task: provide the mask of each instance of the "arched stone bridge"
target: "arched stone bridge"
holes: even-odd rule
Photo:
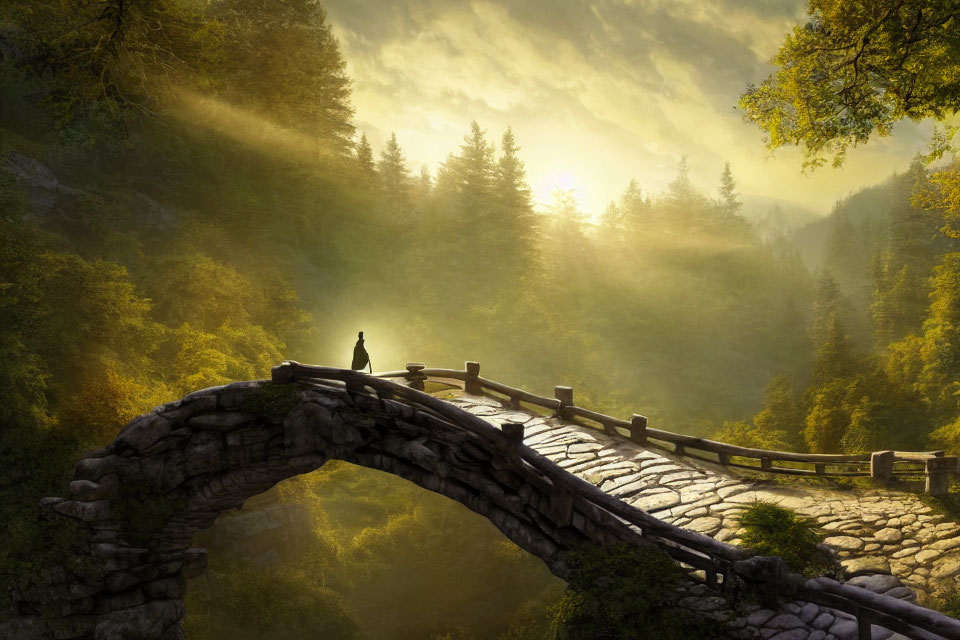
[[[472,392],[443,401],[419,390],[353,371],[291,364],[276,367],[272,381],[240,383],[199,391],[132,421],[107,448],[89,454],[75,466],[70,498],[45,498],[42,507],[81,522],[88,535],[84,549],[88,569],[79,575],[62,568],[45,573],[45,585],[17,595],[18,616],[0,625],[0,638],[67,638],[180,640],[185,578],[203,571],[206,551],[191,546],[195,534],[228,510],[286,478],[315,470],[332,458],[392,473],[456,500],[491,520],[509,539],[544,561],[561,579],[567,575],[563,551],[578,543],[656,545],[695,570],[705,582],[678,594],[678,605],[727,622],[731,637],[814,638],[888,638],[895,631],[913,638],[960,638],[960,622],[910,603],[915,595],[892,575],[864,575],[843,584],[824,578],[808,580],[790,572],[778,558],[753,558],[744,550],[723,542],[736,537],[736,514],[748,501],[771,498],[818,518],[837,535],[830,539],[853,572],[876,568],[891,570],[910,585],[924,590],[932,580],[960,573],[960,527],[946,522],[913,496],[880,491],[859,499],[855,494],[769,485],[761,488],[712,468],[697,466],[580,424],[513,408]],[[732,613],[718,591],[737,592],[746,583],[757,583],[770,597],[766,607],[747,606],[747,615]],[[413,386],[423,386],[414,370]]]

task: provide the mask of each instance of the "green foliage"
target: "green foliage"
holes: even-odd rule
[[[184,624],[188,636],[200,640],[214,640],[227,637],[243,640],[257,640],[267,637],[280,637],[292,640],[313,640],[317,638],[358,639],[360,623],[339,594],[324,586],[322,578],[299,568],[258,567],[241,562],[239,566],[231,566],[226,573],[208,569],[203,585],[191,586],[189,613]]]
[[[946,117],[960,108],[960,44],[955,37],[957,22],[954,4],[925,0],[809,0],[810,22],[794,28],[771,61],[778,69],[758,86],[750,86],[739,101],[748,119],[760,127],[770,148],[801,144],[807,152],[806,165],[818,166],[824,162],[824,155],[833,154],[835,166],[842,163],[848,146],[866,142],[871,135],[888,135],[894,123],[903,118],[918,120]]]
[[[758,501],[749,505],[740,517],[740,526],[745,530],[741,537],[743,543],[758,555],[769,556],[780,556],[794,571],[813,576],[835,571],[817,551],[816,545],[822,541],[822,537],[813,520],[798,516],[793,511],[769,502]]]
[[[679,610],[671,606],[675,595],[674,589],[683,578],[683,573],[672,559],[659,549],[630,547],[621,545],[609,549],[593,546],[584,546],[568,552],[566,558],[571,571],[568,589],[551,609],[557,637],[566,640],[587,640],[597,638],[640,639],[664,639],[696,637],[712,638],[711,629],[691,617],[679,615]],[[719,628],[713,630],[720,637]]]
[[[211,551],[209,573],[189,583],[187,633],[202,627],[223,637],[247,633],[242,627],[255,612],[284,596],[285,587],[269,576],[279,571],[306,594],[317,589],[336,595],[357,622],[360,636],[416,640],[448,634],[474,638],[497,638],[509,630],[549,629],[548,609],[564,587],[540,561],[504,539],[489,521],[446,498],[426,491],[393,475],[332,461],[316,473],[287,480],[272,491],[250,499],[239,517],[249,516],[242,527],[227,514],[197,541]],[[239,556],[250,560],[241,570],[262,587],[257,600],[242,601],[252,611],[231,619],[218,609],[220,601],[233,603],[245,593],[232,568]],[[288,610],[283,628],[305,627],[314,617],[310,610]],[[524,640],[546,637],[527,635]],[[277,632],[266,628],[266,636]]]
[[[40,513],[37,503],[41,497],[64,495],[68,472],[79,453],[77,442],[70,437],[52,430],[5,422],[0,433],[0,524],[0,538],[5,541],[0,547],[0,619],[10,604],[11,589],[25,589],[40,582],[40,572],[47,567],[64,566],[81,574],[93,568],[82,564],[75,553],[82,540],[78,525],[75,521],[52,514]]]
[[[735,422],[725,421],[722,429],[714,433],[712,438],[720,442],[746,447],[779,451],[791,450],[791,445],[786,441],[787,435],[786,431],[740,421]]]

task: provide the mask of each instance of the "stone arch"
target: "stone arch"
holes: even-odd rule
[[[579,542],[644,544],[639,535],[614,517],[549,480],[517,456],[506,433],[501,443],[482,436],[421,406],[357,384],[343,386],[314,380],[309,382],[256,381],[202,390],[132,420],[109,447],[88,454],[76,464],[69,498],[46,498],[41,506],[81,522],[88,535],[84,549],[98,568],[95,575],[74,576],[65,571],[50,572],[45,589],[19,597],[19,615],[6,627],[24,638],[53,638],[48,616],[53,610],[71,638],[172,640],[182,638],[184,581],[205,569],[205,550],[191,547],[195,532],[211,525],[220,513],[235,508],[284,479],[316,470],[332,458],[391,473],[459,502],[490,520],[512,541],[543,560],[557,577],[567,576],[562,552]]]

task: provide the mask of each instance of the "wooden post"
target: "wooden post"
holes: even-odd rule
[[[478,362],[468,361],[465,364],[466,375],[465,386],[465,392],[472,395],[482,395],[482,389],[478,380],[479,376],[480,366]]]
[[[421,363],[409,363],[405,366],[408,373],[406,377],[409,383],[410,388],[422,391],[424,390],[424,381],[426,377],[420,373],[425,367],[425,365]]]
[[[560,406],[557,414],[562,418],[564,415],[566,408],[574,405],[573,396],[573,388],[568,386],[555,386],[555,398],[560,401]]]
[[[936,496],[947,495],[949,491],[950,479],[951,474],[957,473],[958,469],[958,458],[955,456],[945,456],[943,457],[931,457],[926,459],[926,476],[925,491],[930,495]]]
[[[871,453],[870,470],[872,478],[879,482],[888,482],[892,475],[895,458],[895,452],[888,450]]]
[[[630,427],[630,436],[631,440],[640,445],[647,445],[647,440],[646,431],[648,423],[647,417],[637,414],[633,414]]]
[[[675,448],[673,453],[677,456],[685,456],[685,446],[680,443],[674,443]]]
[[[826,463],[815,463],[814,465],[815,473],[818,475],[824,475],[826,472]]]
[[[297,363],[290,361],[283,361],[280,365],[276,366],[271,369],[271,376],[272,382],[280,384],[292,382],[294,381],[294,377],[293,366],[297,364]]]
[[[729,463],[729,459],[730,457],[728,453],[724,452],[717,452],[718,460],[718,464],[722,466],[727,466]]]
[[[613,436],[617,436],[620,435],[616,428],[612,423],[608,422],[602,422],[603,429],[605,434]]]
[[[510,449],[514,449],[522,444],[524,435],[524,423],[508,422],[504,422],[501,427],[503,433]]]
[[[770,470],[772,465],[772,460],[769,458],[760,458],[760,468],[763,470]]]

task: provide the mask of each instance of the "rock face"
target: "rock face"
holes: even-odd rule
[[[80,576],[61,569],[47,573],[44,587],[17,595],[18,617],[0,624],[0,638],[180,639],[185,579],[204,571],[206,551],[191,546],[195,532],[210,525],[222,511],[233,509],[285,478],[315,470],[332,458],[389,472],[458,501],[489,519],[512,541],[543,560],[561,579],[567,574],[562,552],[580,542],[650,544],[632,528],[550,481],[532,466],[521,462],[505,437],[495,441],[442,420],[433,413],[387,397],[320,384],[252,382],[199,391],[132,421],[108,448],[90,453],[75,466],[70,498],[45,498],[41,507],[81,522],[89,534],[84,551],[91,569]],[[492,427],[523,424],[523,443],[606,492],[674,524],[725,540],[736,540],[737,514],[753,499],[772,499],[827,522],[844,542],[839,546],[841,558],[871,557],[876,549],[906,551],[916,566],[937,566],[943,575],[960,572],[942,558],[960,551],[955,547],[930,547],[937,555],[923,555],[918,533],[929,542],[950,540],[958,530],[912,504],[912,497],[892,494],[901,503],[881,518],[882,501],[845,494],[759,487],[579,425],[509,409],[488,398],[464,395],[451,403],[488,421]],[[731,637],[856,637],[856,622],[844,614],[804,602],[785,603],[778,611],[755,607],[736,613],[704,585],[689,584],[678,592],[678,606],[727,624]],[[907,599],[914,595],[897,580],[888,576],[863,580],[862,588]],[[270,527],[270,520],[250,521],[250,527]],[[877,628],[876,639],[889,636]]]

